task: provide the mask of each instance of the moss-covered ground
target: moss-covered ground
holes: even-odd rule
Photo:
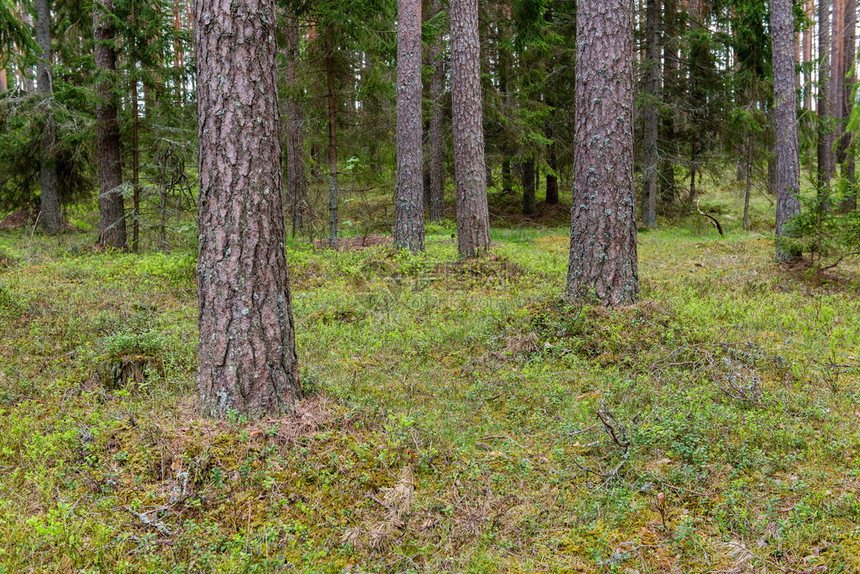
[[[706,222],[685,219],[639,235],[641,302],[619,310],[569,305],[562,300],[568,249],[567,228],[518,226],[494,231],[491,258],[458,263],[450,224],[430,227],[426,256],[413,256],[380,246],[337,253],[290,241],[289,250],[302,381],[307,395],[294,416],[254,421],[203,421],[195,411],[196,311],[193,246],[138,255],[94,252],[92,232],[68,233],[55,240],[21,231],[0,233],[0,572],[767,572],[850,572],[860,570],[860,282],[858,266],[848,261],[823,276],[773,263],[766,204],[757,205],[755,232],[740,231],[737,192],[723,191],[702,201],[718,211],[728,235],[721,239]]]

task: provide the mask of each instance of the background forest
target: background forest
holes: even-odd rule
[[[390,0],[277,1],[277,71],[287,248],[303,398],[293,414],[250,420],[239,412],[217,421],[201,418],[197,395],[198,129],[193,6],[190,0],[0,1],[0,572],[796,572],[848,572],[860,569],[858,392],[860,218],[855,177],[857,6],[848,0],[794,0],[794,47],[783,54],[771,24],[776,0],[639,0],[633,13],[635,68],[633,146],[639,277],[638,303],[614,309],[564,297],[574,199],[577,3],[551,0],[486,1],[478,5],[479,67],[490,248],[483,257],[465,258],[454,191],[453,29],[463,24],[446,0],[411,1],[421,15],[421,194],[426,221],[420,249],[398,240],[398,5]],[[776,141],[788,123],[798,128],[799,212],[774,245],[779,181]],[[780,55],[795,65],[796,109],[786,121],[775,101]]]

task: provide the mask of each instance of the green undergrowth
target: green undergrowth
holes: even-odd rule
[[[302,382],[307,395],[294,415],[257,421],[199,419],[195,406],[196,319],[194,251],[136,255],[93,252],[91,234],[72,234],[55,241],[22,233],[0,233],[0,572],[573,572],[854,571],[860,568],[860,484],[858,267],[845,265],[823,277],[772,263],[772,238],[740,230],[738,221],[723,216],[728,235],[720,239],[707,223],[692,219],[639,234],[641,301],[622,310],[570,304],[562,300],[569,247],[566,228],[494,230],[492,256],[476,261],[457,261],[450,223],[431,227],[425,256],[394,252],[383,246],[334,253],[297,240],[288,244]],[[731,203],[718,193],[709,201]]]

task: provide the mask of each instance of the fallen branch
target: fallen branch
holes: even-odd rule
[[[717,219],[708,213],[701,211],[699,204],[699,200],[696,200],[696,208],[699,214],[708,218],[715,226],[721,237],[725,235],[720,224]]]

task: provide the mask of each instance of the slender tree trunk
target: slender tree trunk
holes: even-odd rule
[[[334,87],[334,29],[330,26],[326,29],[325,44],[325,52],[327,83],[328,119],[328,151],[329,173],[329,245],[333,250],[338,248],[338,208],[336,134],[336,109]]]
[[[140,195],[139,174],[140,170],[139,157],[139,120],[138,97],[137,81],[133,78],[131,84],[132,112],[132,174],[133,196],[133,208],[134,216],[132,222],[132,248],[135,253],[139,252],[140,207]]]
[[[660,162],[660,201],[662,213],[666,213],[674,201],[676,193],[675,172],[675,162],[678,156],[677,145],[677,120],[678,112],[675,106],[669,106],[669,111],[664,113],[663,130],[666,141],[666,156]],[[664,33],[665,41],[663,53],[664,59],[664,95],[673,98],[677,95],[678,85],[679,56],[678,51],[677,0],[665,0]]]
[[[844,51],[845,22],[846,4],[849,0],[833,0],[831,31],[831,45],[830,108],[834,128],[833,141],[841,141],[844,129],[842,113],[846,72],[843,67],[845,62]],[[843,150],[838,145],[837,150],[833,157],[833,164],[829,171],[835,175],[837,163],[841,164],[843,160]]]
[[[37,75],[38,91],[45,100],[46,104],[45,124],[42,139],[40,166],[40,222],[46,232],[53,235],[61,230],[61,213],[59,197],[58,179],[55,164],[51,156],[56,139],[56,128],[53,110],[51,62],[50,12],[47,0],[36,0],[36,40],[42,52],[37,62]]]
[[[605,305],[626,305],[635,301],[638,293],[638,271],[636,237],[636,213],[633,174],[634,47],[633,40],[633,0],[579,0],[576,13],[578,48],[575,70],[578,79],[575,96],[574,179],[570,254],[566,294],[569,300],[587,300],[595,298]]]
[[[857,74],[854,69],[856,54],[856,40],[857,6],[856,1],[846,1],[844,33],[844,60],[843,69],[846,76],[843,80],[842,117],[844,126],[847,126],[853,107],[852,89],[857,82]],[[855,163],[854,154],[851,148],[852,134],[845,128],[840,143],[840,147],[843,156],[841,172],[846,184],[846,193],[840,205],[840,211],[849,211],[855,209],[857,205],[857,194],[855,178]]]
[[[659,114],[656,103],[659,97],[660,61],[660,32],[661,0],[648,0],[647,8],[646,33],[647,51],[646,74],[646,98],[643,111],[644,121],[644,146],[643,171],[645,187],[643,196],[642,221],[645,227],[657,227],[656,214],[658,177],[658,142]]]
[[[444,35],[440,30],[431,48],[431,58],[433,69],[430,81],[430,89],[431,109],[429,125],[429,150],[430,196],[429,214],[431,222],[441,221],[444,216],[444,171],[443,167],[444,151],[444,109],[445,73],[443,53],[444,47]],[[441,0],[432,0],[431,10],[434,16],[442,12],[442,5]]]
[[[811,113],[813,108],[812,103],[812,85],[814,80],[812,76],[811,65],[813,61],[812,54],[813,36],[814,26],[810,25],[803,31],[803,60],[805,67],[803,89],[803,104],[806,111]],[[815,21],[815,0],[806,0],[805,14],[810,23]]]
[[[795,39],[792,0],[771,0],[770,27],[772,34],[774,81],[774,98],[775,110],[774,115],[777,201],[776,210],[776,253],[778,261],[789,261],[798,259],[800,255],[796,250],[788,248],[781,243],[780,238],[790,235],[791,230],[787,226],[791,218],[800,213],[800,205],[797,195],[799,188],[799,159],[797,126],[795,61],[793,56]]]
[[[8,90],[7,72],[5,68],[0,68],[0,92],[4,92],[4,91]]]
[[[101,77],[98,82],[97,89],[99,98],[96,108],[98,138],[99,198],[99,243],[104,246],[124,250],[126,243],[126,228],[123,197],[120,188],[122,181],[119,128],[117,118],[117,97],[115,92],[116,54],[112,46],[116,32],[110,15],[113,11],[113,0],[96,0],[94,7],[95,62]]]
[[[199,234],[198,284],[200,337],[198,382],[201,410],[205,416],[227,417],[234,413],[253,417],[291,412],[300,394],[293,318],[286,257],[280,162],[281,158],[277,89],[275,4],[273,0],[248,0],[232,5],[209,0],[198,0],[195,7],[198,86],[199,184]]]
[[[299,59],[300,39],[299,20],[293,15],[289,15],[286,30],[286,67],[285,71],[287,90],[284,106],[285,110],[286,138],[286,196],[290,204],[291,218],[291,233],[294,238],[297,231],[303,228],[302,212],[306,201],[307,182],[305,173],[304,156],[304,113],[300,87],[296,70]]]
[[[558,180],[557,176],[558,164],[556,147],[556,143],[554,139],[554,134],[551,127],[547,128],[547,138],[554,141],[548,147],[548,159],[549,167],[553,172],[547,172],[546,179],[546,204],[555,205],[559,203]]]
[[[454,154],[455,180],[459,255],[464,258],[474,258],[489,251],[489,221],[484,153],[484,144],[480,74],[480,52],[478,26],[478,0],[450,0],[451,48],[451,78]]]
[[[533,157],[528,157],[522,163],[523,208],[521,212],[525,215],[533,215],[536,211],[536,190],[535,161]]]
[[[833,176],[833,129],[830,111],[830,67],[831,56],[830,27],[830,0],[819,0],[818,13],[819,31],[818,44],[819,48],[818,137],[817,151],[818,155],[818,169],[817,167],[819,191],[826,194],[830,180]]]
[[[422,79],[421,0],[398,0],[397,43],[397,164],[393,242],[396,249],[408,249],[413,252],[424,251],[423,163],[422,146]]]

